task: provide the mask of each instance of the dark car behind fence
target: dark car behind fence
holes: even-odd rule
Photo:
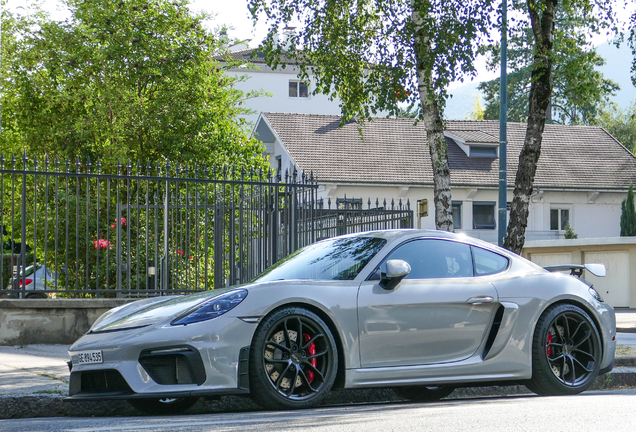
[[[53,292],[62,297],[141,297],[213,289],[248,281],[271,265],[299,248],[321,239],[342,234],[377,229],[412,227],[412,212],[407,204],[376,201],[374,209],[369,199],[366,210],[361,205],[345,204],[333,209],[317,201],[318,181],[310,174],[286,173],[282,178],[270,172],[251,172],[173,164],[119,164],[109,172],[103,172],[99,163],[29,158],[24,155],[18,159],[0,157],[0,233],[3,237],[0,252],[0,280],[4,289],[15,275],[21,298],[28,294],[20,282],[20,269],[34,263],[43,264],[56,276],[51,280],[42,281],[46,292]]]

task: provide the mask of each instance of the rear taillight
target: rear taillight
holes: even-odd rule
[[[33,281],[33,279],[26,278],[26,279],[19,280],[19,285],[17,286],[26,286],[32,283]]]

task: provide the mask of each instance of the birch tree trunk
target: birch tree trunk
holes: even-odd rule
[[[516,174],[514,194],[504,247],[516,253],[520,254],[524,244],[529,210],[530,196],[532,192],[537,165],[541,151],[542,136],[545,124],[547,111],[549,109],[552,92],[551,76],[552,68],[552,55],[554,32],[554,21],[555,11],[559,0],[527,0],[528,11],[535,40],[535,50],[529,104],[528,122],[524,144],[519,157],[519,166]]]
[[[432,86],[431,67],[427,63],[432,55],[427,34],[425,29],[424,20],[427,14],[424,1],[412,0],[412,20],[414,28],[414,47],[417,71],[418,89],[421,103],[422,117],[426,130],[427,141],[431,158],[433,173],[435,215],[436,229],[454,232],[451,203],[450,173],[447,147],[443,132],[444,128]]]

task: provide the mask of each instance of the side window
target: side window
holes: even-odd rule
[[[475,272],[476,276],[481,276],[499,273],[507,269],[508,265],[508,259],[500,255],[477,247],[472,247],[473,251],[475,267]]]
[[[405,279],[449,278],[468,277],[473,277],[473,267],[470,247],[464,244],[450,241],[431,239],[423,239],[409,242],[401,246],[390,254],[386,259],[400,259],[409,263],[411,267],[411,272]]]

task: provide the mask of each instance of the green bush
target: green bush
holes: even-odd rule
[[[636,236],[636,211],[635,207],[634,200],[633,184],[630,184],[628,192],[627,197],[622,203],[621,207],[620,230],[620,236]]]

